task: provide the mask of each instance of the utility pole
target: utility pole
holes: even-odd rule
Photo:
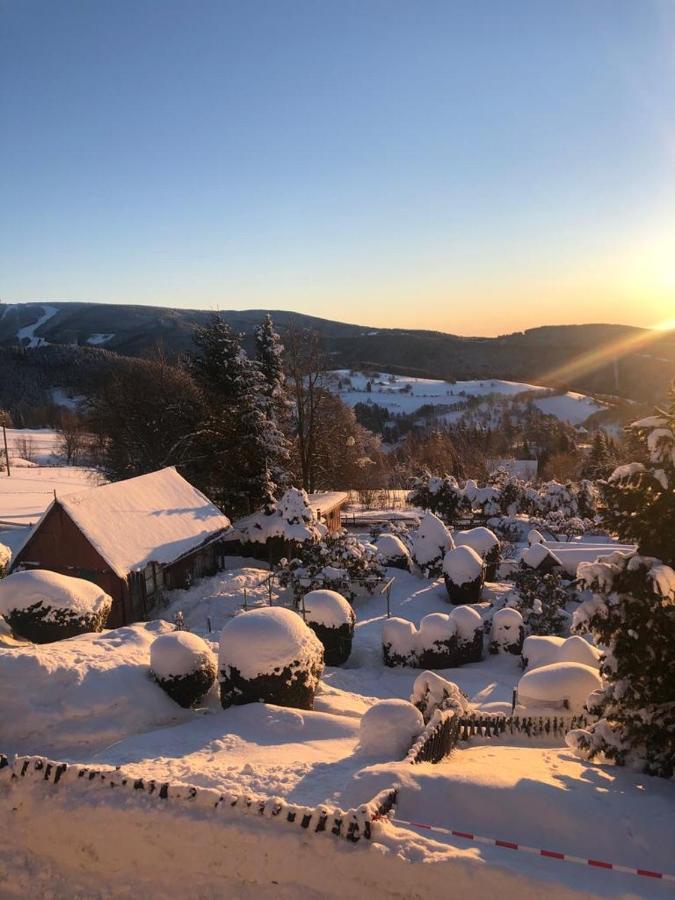
[[[6,431],[6,427],[3,423],[3,429],[4,447],[6,460],[7,474],[9,478],[11,475],[10,464],[7,438]]]

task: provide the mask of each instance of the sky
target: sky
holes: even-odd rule
[[[68,299],[215,309],[283,308],[366,325],[427,328],[463,334],[493,335],[545,324],[595,322],[675,326],[675,0],[266,0],[0,0],[0,296],[4,302]]]

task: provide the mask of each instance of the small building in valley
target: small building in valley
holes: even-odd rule
[[[212,502],[171,467],[126,480],[97,487],[61,498],[55,498],[15,555],[11,569],[43,568],[95,582],[114,598],[108,625],[114,627],[146,618],[165,590],[188,586],[203,575],[214,573],[223,566],[223,540],[230,528],[230,521]]]

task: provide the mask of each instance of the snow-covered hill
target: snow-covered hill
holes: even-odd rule
[[[542,412],[574,425],[580,425],[592,414],[608,407],[604,404],[584,394],[569,392],[553,395],[548,388],[533,384],[495,379],[449,382],[441,380],[408,377],[378,372],[377,376],[342,369],[332,371],[334,389],[350,407],[360,403],[371,403],[385,408],[392,414],[413,414],[423,406],[439,407],[439,413],[447,421],[456,420],[464,414],[468,399],[496,397],[521,402],[523,395],[542,394],[540,398],[534,397],[534,405]]]

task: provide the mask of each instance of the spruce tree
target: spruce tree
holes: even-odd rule
[[[588,728],[569,733],[567,742],[582,755],[593,758],[600,754],[621,764],[639,764],[646,773],[671,777],[675,769],[675,570],[675,441],[675,393],[668,410],[635,423],[631,428],[644,441],[648,454],[646,463],[633,463],[619,467],[602,486],[606,524],[624,539],[637,541],[638,551],[633,554],[614,553],[593,563],[582,563],[577,571],[582,584],[593,592],[592,599],[585,601],[574,615],[574,629],[591,632],[604,654],[601,664],[604,687],[590,696],[586,706],[599,720]]]
[[[605,526],[625,540],[638,543],[641,554],[659,558],[670,566],[675,566],[675,382],[670,393],[670,404],[667,410],[658,410],[657,414],[634,423],[630,429],[642,442],[646,449],[645,462],[634,462],[620,467],[600,486],[605,509],[603,517]]]
[[[206,478],[214,495],[229,513],[249,512],[264,504],[269,504],[276,493],[279,483],[284,481],[289,454],[287,441],[271,416],[267,382],[257,362],[251,360],[243,349],[240,336],[218,317],[214,317],[210,324],[197,330],[194,340],[200,351],[193,361],[193,372],[207,399],[208,414],[200,431],[207,472]]]
[[[283,361],[283,346],[279,335],[275,330],[271,316],[267,314],[264,321],[255,329],[256,358],[260,372],[263,378],[265,393],[273,405],[284,400],[285,388],[284,390],[285,381]]]

